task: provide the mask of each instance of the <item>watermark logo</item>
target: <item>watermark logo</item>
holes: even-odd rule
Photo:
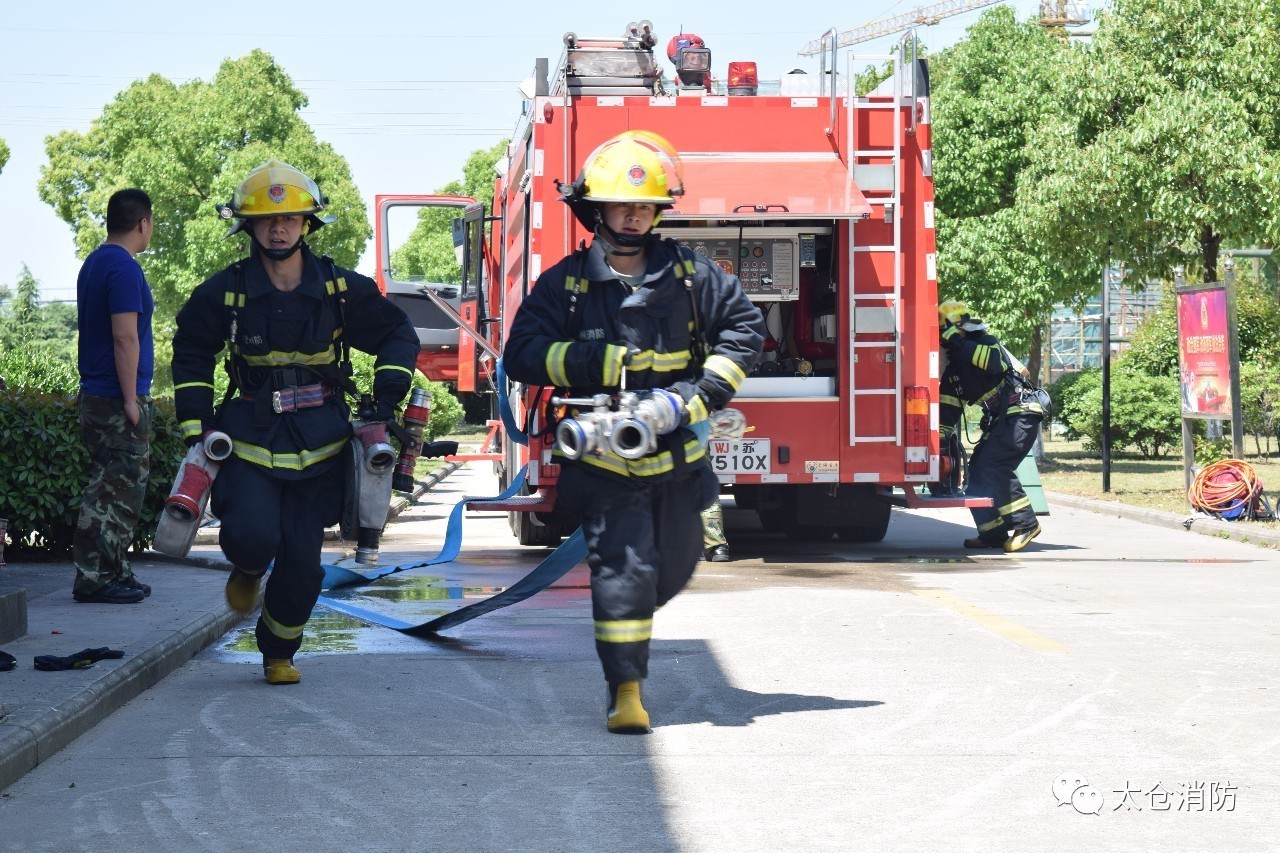
[[[1081,774],[1063,773],[1052,783],[1052,792],[1059,806],[1070,804],[1081,814],[1099,814],[1103,807],[1105,799],[1102,793],[1088,783]]]
[[[1190,812],[1235,811],[1238,786],[1230,781],[1190,781],[1169,785],[1159,782],[1147,787],[1125,780],[1124,787],[1112,789],[1114,804],[1109,811],[1167,811]],[[1088,782],[1082,774],[1062,773],[1053,781],[1051,789],[1058,806],[1070,805],[1081,814],[1101,814],[1107,799],[1102,792]]]

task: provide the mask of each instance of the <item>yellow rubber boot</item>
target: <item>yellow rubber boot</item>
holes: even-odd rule
[[[1041,525],[1037,522],[1034,527],[1021,530],[1015,530],[1011,536],[1004,544],[1004,550],[1011,553],[1019,551],[1026,547],[1029,543],[1041,533]]]
[[[277,659],[265,658],[263,665],[265,678],[268,684],[295,684],[300,682],[300,672],[294,665],[292,659]]]
[[[238,568],[233,568],[231,572],[225,587],[225,597],[228,605],[238,612],[245,613],[251,612],[256,604],[261,575],[253,575],[242,571]]]
[[[639,681],[631,681],[620,684],[614,689],[607,719],[607,728],[611,733],[622,734],[647,734],[651,732],[649,716],[641,701]]]

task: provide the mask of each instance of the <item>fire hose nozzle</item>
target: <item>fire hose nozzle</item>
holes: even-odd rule
[[[413,389],[403,415],[403,427],[409,437],[409,441],[403,443],[395,465],[392,487],[397,492],[412,493],[415,487],[414,474],[417,460],[424,449],[424,432],[430,418],[430,395],[427,389]]]
[[[203,442],[205,454],[210,460],[219,462],[228,458],[233,450],[233,441],[226,433],[219,431],[214,431],[206,435]]]
[[[381,442],[367,447],[365,451],[364,460],[367,470],[376,473],[384,472],[395,464],[396,456],[395,451],[389,443]]]

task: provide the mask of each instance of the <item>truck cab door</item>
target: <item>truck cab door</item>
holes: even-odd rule
[[[488,370],[487,356],[482,353],[483,344],[477,345],[477,334],[488,340],[498,319],[491,316],[485,283],[485,205],[481,202],[474,202],[466,207],[451,223],[455,253],[460,266],[461,287],[458,310],[466,324],[459,329],[458,347],[459,351],[458,391],[475,392],[483,389],[483,379]]]
[[[420,346],[417,367],[430,380],[449,383],[458,382],[461,370],[459,325],[449,311],[430,297],[429,293],[439,297],[455,315],[463,305],[465,288],[464,272],[465,256],[459,249],[454,225],[465,211],[478,204],[470,197],[431,195],[379,195],[375,199],[376,280],[381,291],[408,315],[418,335]],[[474,361],[474,346],[468,361]]]

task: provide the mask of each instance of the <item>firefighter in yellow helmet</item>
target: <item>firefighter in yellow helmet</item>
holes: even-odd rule
[[[639,690],[646,676],[654,611],[686,586],[702,553],[703,532],[700,511],[718,499],[718,480],[709,467],[706,446],[709,413],[726,405],[760,357],[764,333],[763,315],[747,298],[738,279],[707,260],[653,234],[653,226],[683,193],[678,154],[664,138],[645,131],[628,131],[602,144],[586,159],[578,180],[561,188],[576,218],[595,234],[590,247],[576,252],[542,273],[514,319],[502,362],[511,379],[533,386],[553,386],[570,397],[633,394],[675,417],[653,423],[654,442],[642,454],[620,454],[608,445],[577,455],[558,445],[555,453],[562,466],[557,493],[560,507],[580,517],[588,549],[596,645],[609,689],[607,730],[617,733],[646,733],[651,726]]]
[[[966,548],[1002,548],[1009,553],[1024,549],[1042,531],[1030,501],[1015,473],[1037,438],[1045,412],[1036,402],[1024,401],[1014,371],[1022,369],[981,320],[972,315],[966,303],[949,299],[939,305],[939,330],[947,361],[940,382],[940,419],[943,446],[958,439],[956,432],[966,405],[977,405],[983,410],[982,435],[969,459],[967,496],[992,498],[995,506],[971,509],[978,536],[963,541]]]
[[[344,499],[344,464],[352,431],[345,395],[357,392],[350,376],[350,346],[377,357],[371,398],[377,403],[367,419],[390,420],[409,388],[420,343],[407,316],[382,295],[374,281],[311,252],[304,238],[335,219],[324,214],[328,203],[314,180],[287,163],[271,160],[250,172],[218,213],[236,220],[227,237],[245,231],[250,237],[250,254],[198,285],[178,315],[172,362],[177,416],[188,444],[215,428],[234,439],[233,455],[222,464],[212,488],[211,509],[220,521],[220,546],[234,567],[226,586],[227,602],[238,611],[252,611],[261,579],[273,562],[255,632],[268,683],[291,684],[301,680],[293,659],[320,591],[323,574],[320,557],[324,529],[338,522]],[[223,350],[230,385],[221,402],[214,399],[214,370]]]

